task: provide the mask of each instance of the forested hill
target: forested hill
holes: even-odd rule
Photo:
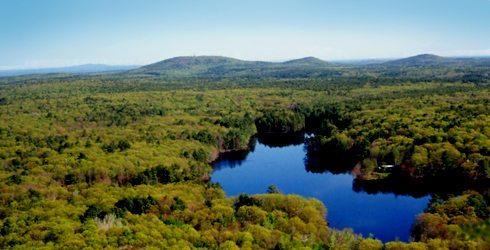
[[[281,63],[279,64],[285,65],[292,66],[296,66],[315,67],[325,67],[332,66],[332,64],[314,57],[305,57],[303,58],[302,58],[291,60]]]
[[[490,58],[486,57],[478,58],[469,58],[443,57],[431,54],[422,54],[406,58],[389,61],[382,64],[382,65],[396,67],[426,67],[449,66],[457,66],[461,67],[478,66],[483,66],[490,67]]]
[[[142,74],[180,77],[181,76],[240,76],[256,74],[271,76],[281,76],[298,75],[315,70],[317,71],[331,66],[332,64],[314,57],[309,57],[282,62],[249,61],[226,57],[216,56],[192,56],[188,57],[176,57],[168,59],[138,68],[128,72],[131,74]]]

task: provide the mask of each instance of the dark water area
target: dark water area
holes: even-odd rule
[[[286,139],[278,142],[269,138],[260,138],[255,141],[249,152],[225,155],[214,163],[214,169],[211,180],[220,184],[228,196],[236,196],[242,193],[252,194],[265,193],[269,185],[276,185],[284,194],[296,194],[306,197],[313,197],[323,202],[327,209],[327,219],[329,226],[337,229],[352,228],[354,232],[367,236],[371,235],[383,241],[398,240],[408,241],[410,236],[410,229],[416,216],[426,208],[431,196],[425,193],[412,194],[403,194],[386,190],[378,191],[366,188],[354,181],[354,176],[345,168],[338,168],[326,165],[322,169],[322,162],[308,159],[303,139],[294,138],[289,144]]]

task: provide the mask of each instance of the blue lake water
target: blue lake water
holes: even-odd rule
[[[247,154],[245,158],[239,159],[221,159],[214,164],[214,169],[211,181],[220,183],[227,195],[234,196],[244,193],[250,194],[265,193],[269,185],[274,184],[285,194],[297,194],[307,197],[313,197],[323,202],[327,208],[327,219],[329,226],[337,229],[352,228],[354,232],[366,236],[371,235],[383,241],[399,239],[405,241],[409,241],[410,229],[415,217],[425,209],[430,199],[429,195],[417,198],[389,193],[368,194],[364,192],[357,192],[353,190],[353,177],[350,173],[334,174],[329,172],[319,173],[308,172],[305,167],[306,152],[303,144],[278,147],[270,147],[261,143],[257,142],[254,149]]]

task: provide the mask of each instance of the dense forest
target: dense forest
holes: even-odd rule
[[[402,63],[402,68],[387,65],[363,69],[341,68],[341,75],[303,74],[288,74],[281,68],[263,76],[197,77],[176,78],[142,74],[141,70],[134,73],[84,76],[65,74],[0,78],[0,248],[153,248],[273,249],[490,249],[490,195],[488,191],[490,174],[490,91],[485,66],[475,66],[470,70],[451,75],[454,65],[417,70]],[[315,135],[307,139],[308,156],[322,158],[335,164],[342,161],[343,170],[356,174],[356,180],[366,186],[385,181],[407,182],[425,185],[437,183],[428,208],[414,221],[411,242],[382,242],[367,235],[358,235],[347,229],[339,231],[328,227],[325,217],[329,207],[316,200],[264,190],[264,194],[226,197],[221,187],[210,179],[211,163],[223,152],[248,150],[250,140],[255,134],[288,135],[306,131]],[[291,64],[315,63],[322,68],[324,63],[310,59]],[[391,77],[381,67],[397,71]],[[451,193],[444,192],[455,186],[459,188]],[[439,75],[429,81],[434,71]],[[470,77],[479,67],[484,68]]]

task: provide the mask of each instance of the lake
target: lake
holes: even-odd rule
[[[248,153],[230,155],[222,157],[213,164],[214,169],[211,180],[220,184],[228,196],[236,196],[242,193],[252,194],[265,193],[268,187],[273,184],[286,194],[296,194],[306,197],[313,197],[323,202],[327,209],[327,219],[329,226],[337,229],[352,228],[354,232],[367,236],[371,235],[383,241],[398,240],[408,241],[410,236],[410,229],[415,217],[427,207],[430,197],[426,195],[417,198],[406,195],[397,195],[393,193],[383,193],[369,194],[353,187],[354,176],[348,172],[340,173],[336,171],[325,171],[320,173],[316,171],[308,171],[306,165],[306,153],[303,141],[289,145],[273,146],[256,141]]]

